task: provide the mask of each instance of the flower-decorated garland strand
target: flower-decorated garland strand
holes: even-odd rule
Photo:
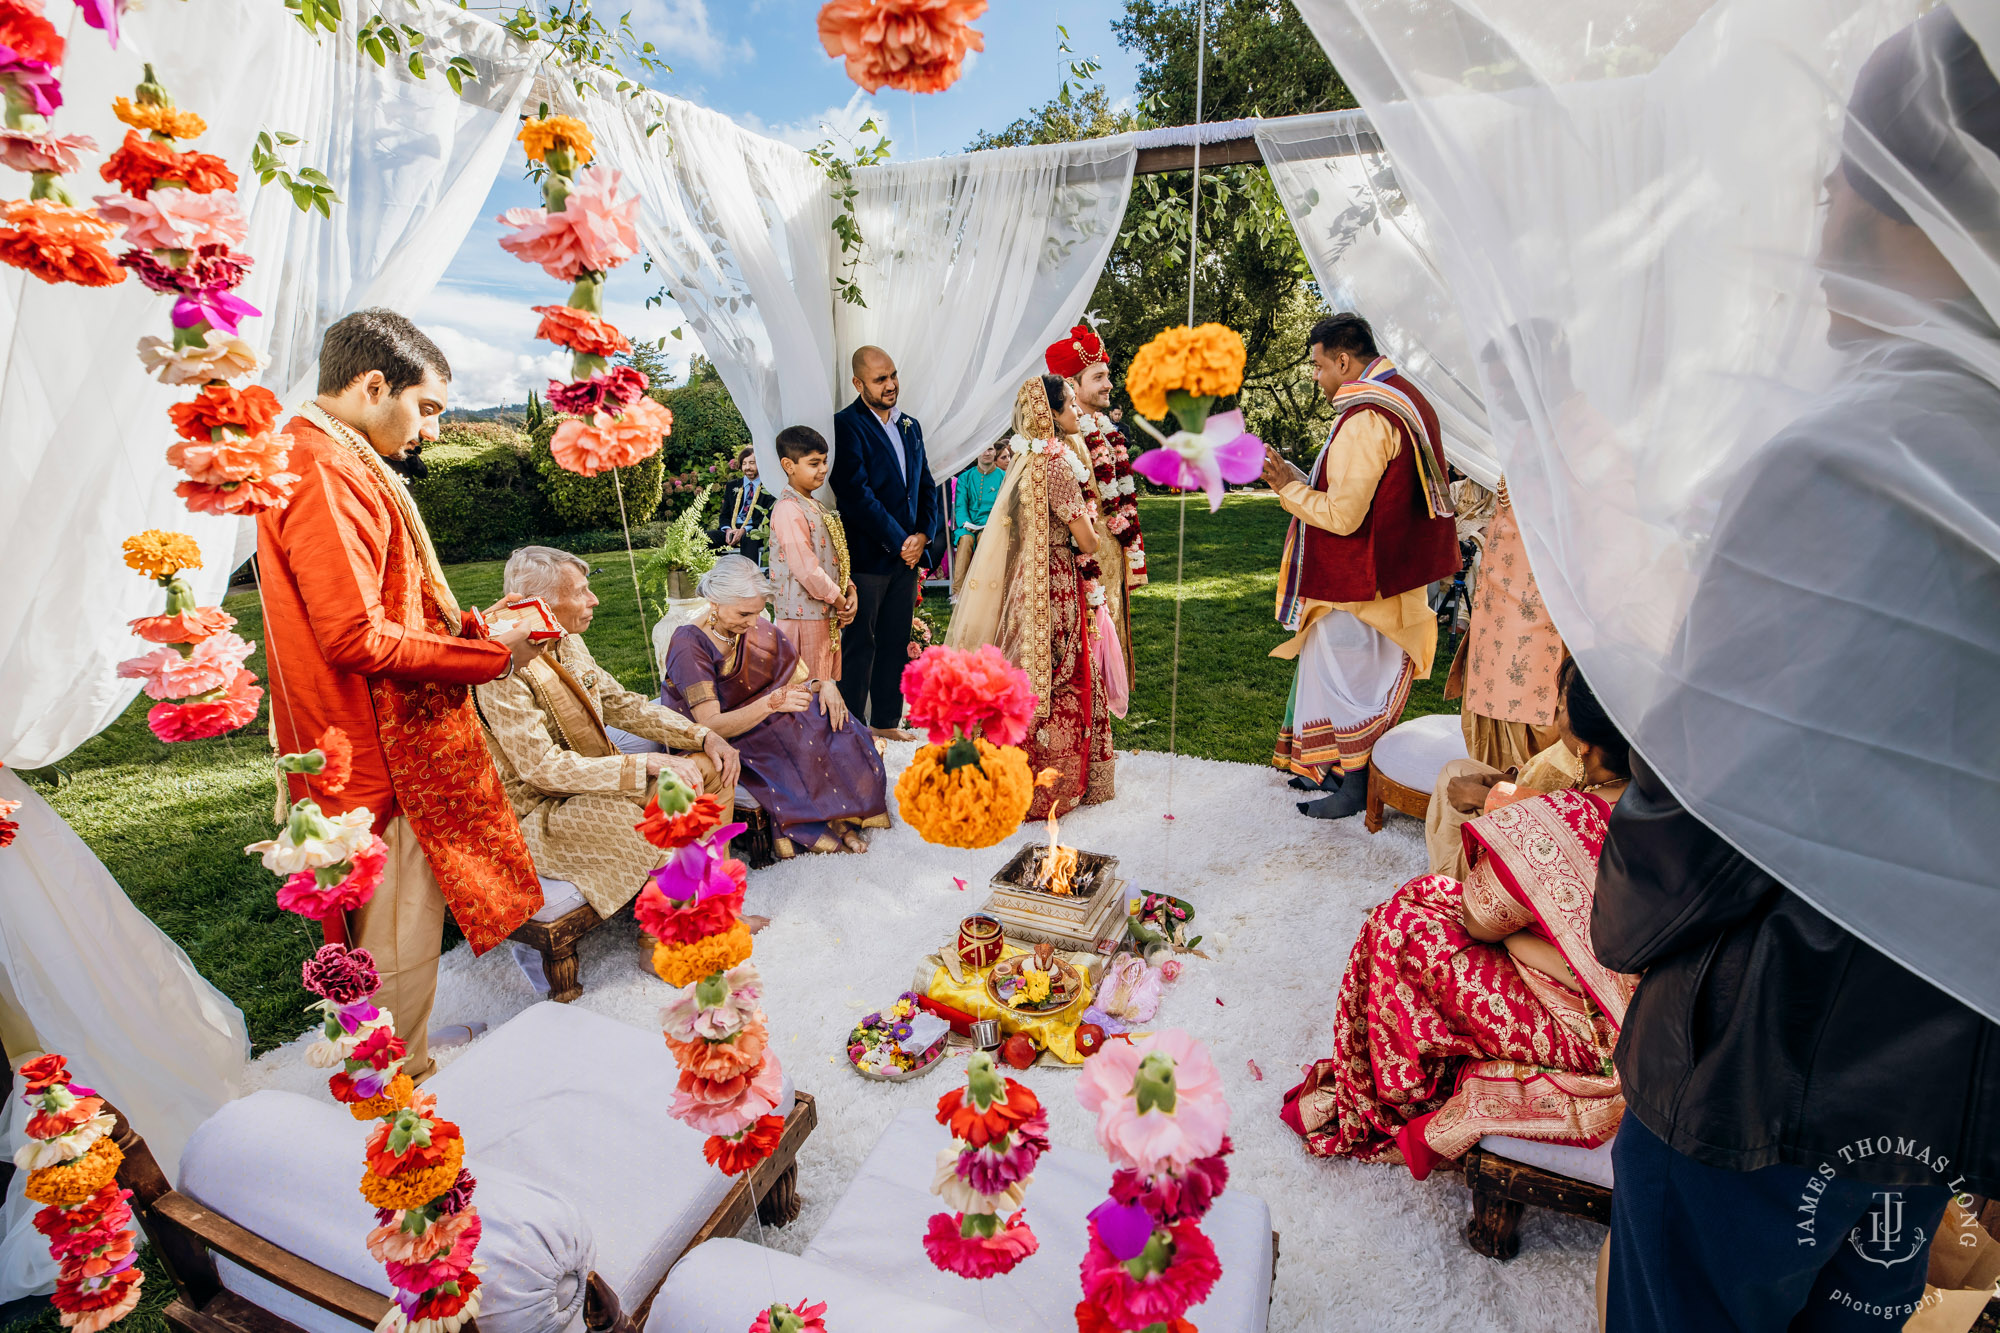
[[[1006,1274],[1038,1250],[1038,1240],[1024,1220],[1023,1198],[1039,1156],[1049,1147],[1047,1114],[1030,1088],[1010,1078],[1003,1078],[990,1055],[980,1050],[968,1061],[967,1086],[949,1091],[939,1099],[936,1119],[950,1129],[954,1142],[939,1152],[932,1189],[953,1211],[931,1215],[923,1241],[926,1254],[938,1269],[976,1280]]]
[[[519,137],[529,158],[543,166],[543,207],[510,209],[496,219],[513,232],[499,241],[503,249],[573,287],[565,304],[532,307],[543,317],[535,335],[572,351],[571,382],[550,381],[547,397],[551,407],[572,417],[554,431],[550,450],[560,466],[586,476],[635,464],[657,452],[672,426],[671,412],[647,396],[648,376],[630,366],[610,366],[608,357],[631,349],[628,339],[602,318],[605,275],[637,254],[638,195],[620,198],[621,175],[607,166],[592,166],[594,139],[587,127],[571,116],[549,115],[527,120]]]
[[[234,633],[235,618],[217,607],[201,607],[180,572],[201,567],[200,548],[191,536],[154,529],[127,538],[122,546],[127,566],[155,580],[167,592],[164,612],[128,622],[135,635],[155,646],[152,651],[119,663],[118,676],[143,680],[145,694],[158,701],[147,713],[149,727],[162,742],[208,739],[247,724],[255,718],[263,692],[243,663],[258,646]]]
[[[1142,348],[1128,369],[1126,387],[1134,406],[1136,423],[1159,443],[1132,461],[1130,469],[1152,481],[1181,491],[1205,489],[1212,512],[1220,507],[1225,484],[1242,484],[1259,476],[1265,449],[1261,440],[1245,430],[1241,409],[1210,416],[1214,400],[1240,391],[1247,354],[1241,337],[1225,326],[1211,323],[1192,328],[1181,326],[1164,331]],[[1169,437],[1153,427],[1145,418],[1163,419],[1171,412],[1181,428]]]
[[[437,1116],[434,1096],[418,1090],[403,1068],[408,1054],[390,1012],[373,1003],[380,979],[369,951],[329,942],[303,965],[302,983],[315,997],[321,1037],[306,1052],[309,1064],[332,1071],[328,1089],[357,1121],[378,1121],[364,1144],[365,1169],[358,1190],[376,1209],[377,1224],[365,1241],[395,1288],[392,1304],[377,1326],[378,1333],[454,1333],[479,1313],[482,1266],[473,1259],[482,1228],[471,1199],[477,1182],[464,1167],[464,1143],[458,1126]],[[277,837],[245,848],[285,879],[278,891],[278,905],[313,920],[366,906],[381,883],[387,852],[366,806],[328,817],[310,797],[294,802]],[[338,728],[328,728],[312,751],[280,757],[280,771],[307,775],[308,785],[336,795],[351,775],[352,745]]]
[[[100,167],[100,175],[126,192],[96,197],[100,217],[123,230],[129,248],[117,261],[151,289],[176,298],[170,311],[172,338],[142,337],[136,350],[147,371],[167,386],[197,386],[197,397],[169,409],[179,439],[167,452],[168,461],[188,475],[175,490],[192,511],[249,516],[285,506],[299,478],[287,470],[292,437],[277,429],[284,411],[277,397],[262,386],[230,387],[257,374],[262,360],[239,335],[241,322],[262,312],[234,294],[253,262],[240,248],[249,231],[235,193],[237,177],[220,157],[175,146],[206,131],[202,116],[178,109],[148,65],[132,99],[116,98],[113,112],[129,127],[123,145]]]
[[[29,196],[0,204],[0,262],[28,271],[46,282],[105,287],[123,281],[125,274],[107,250],[112,228],[92,211],[79,207],[59,179],[79,168],[78,153],[97,149],[89,136],[55,136],[47,120],[63,103],[57,70],[65,54],[65,40],[43,13],[40,0],[0,0],[0,99],[4,100],[4,123],[0,123],[0,164],[32,175]]]
[[[78,1333],[96,1333],[127,1316],[139,1302],[144,1275],[136,1263],[130,1192],[119,1188],[114,1178],[124,1158],[111,1136],[116,1120],[93,1090],[71,1083],[63,1055],[46,1054],[24,1064],[19,1073],[27,1086],[22,1099],[35,1111],[24,1130],[28,1141],[16,1152],[15,1166],[28,1174],[23,1190],[27,1199],[46,1205],[33,1217],[34,1226],[48,1241],[59,1270],[53,1300],[63,1326]]]
[[[1148,580],[1145,547],[1136,496],[1136,485],[1126,438],[1106,414],[1085,413],[1079,414],[1079,425],[1091,457],[1096,493],[1111,509],[1106,526],[1121,548],[1129,571],[1128,586],[1143,586]]]
[[[1011,664],[997,648],[988,644],[975,651],[929,647],[905,668],[901,681],[913,725],[925,729],[928,740],[897,781],[896,792],[900,814],[926,841],[945,846],[981,848],[996,844],[1016,831],[1033,798],[1034,782],[1025,753],[1018,748],[1032,722],[1037,700],[1026,673]]]
[[[663,776],[637,831],[670,854],[635,901],[635,920],[656,941],[652,960],[655,973],[678,991],[661,1013],[665,1043],[682,1071],[670,1116],[707,1135],[705,1159],[729,1176],[743,1173],[769,1157],[778,1147],[785,1121],[776,1111],[782,1092],[782,1069],[769,1040],[767,1019],[759,1006],[762,982],[748,960],[754,946],[741,916],[748,870],[741,861],[725,856],[726,843],[747,826],[740,823],[721,825],[724,809],[712,795],[698,797]]]
[[[843,59],[848,77],[871,94],[886,86],[913,93],[943,92],[958,80],[968,51],[983,51],[983,35],[970,24],[985,13],[989,0],[829,0],[819,11],[817,31],[827,56]]]
[[[1197,1225],[1227,1184],[1229,1108],[1222,1095],[1220,1078],[1204,1046],[1184,1032],[1170,1029],[1133,1042],[1112,1043],[1086,1061],[1077,1095],[1084,1108],[1097,1114],[1099,1140],[1116,1167],[1110,1197],[1089,1214],[1090,1241],[1081,1268],[1084,1298],[1075,1311],[1079,1333],[1195,1333],[1184,1314],[1207,1298],[1222,1273],[1215,1249]]]

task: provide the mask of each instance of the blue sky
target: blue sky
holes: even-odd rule
[[[747,127],[803,147],[827,137],[830,129],[848,133],[871,116],[886,127],[897,159],[961,151],[980,130],[998,129],[1056,94],[1061,81],[1057,24],[1067,25],[1076,56],[1094,56],[1106,66],[1100,77],[1116,102],[1129,99],[1136,65],[1117,44],[1109,23],[1124,8],[1115,0],[994,0],[978,25],[986,41],[952,90],[922,97],[886,89],[872,98],[848,80],[841,62],[824,55],[814,24],[821,0],[635,0],[632,21],[674,68],[655,82],[662,90],[723,112]],[[562,286],[498,248],[495,216],[505,208],[537,202],[517,144],[476,223],[445,276],[413,315],[438,340],[454,366],[454,405],[477,407],[519,401],[564,369],[567,359],[529,337],[536,319],[527,307],[563,298]],[[671,305],[647,310],[642,303],[659,285],[635,260],[611,276],[607,316],[635,340],[665,336],[681,322]],[[698,348],[690,336],[667,345],[679,364]]]

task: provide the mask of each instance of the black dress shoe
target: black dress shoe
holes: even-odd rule
[[[1295,790],[1311,792],[1332,792],[1340,789],[1344,776],[1342,770],[1336,767],[1330,769],[1317,783],[1296,774],[1287,783]]]
[[[1339,791],[1310,802],[1296,803],[1299,812],[1311,818],[1330,820],[1342,819],[1360,812],[1366,804],[1366,782],[1343,783]]]

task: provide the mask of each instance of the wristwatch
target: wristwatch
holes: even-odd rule
[[[713,733],[709,727],[697,723],[694,727],[696,744],[697,748],[705,748],[707,741]]]

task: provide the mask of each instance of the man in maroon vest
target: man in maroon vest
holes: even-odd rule
[[[1296,634],[1271,655],[1299,662],[1273,764],[1294,773],[1294,786],[1333,793],[1298,806],[1311,817],[1337,819],[1356,813],[1364,804],[1368,759],[1374,743],[1399,720],[1413,679],[1430,674],[1437,641],[1436,623],[1426,598],[1426,585],[1454,574],[1460,565],[1437,416],[1426,398],[1378,351],[1370,328],[1359,315],[1343,314],[1319,320],[1309,337],[1316,383],[1340,414],[1308,477],[1268,448],[1262,477],[1292,516],[1278,588],[1277,619]]]

